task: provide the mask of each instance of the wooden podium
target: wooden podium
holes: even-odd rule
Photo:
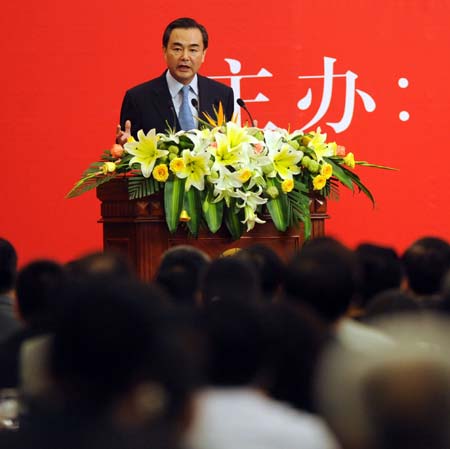
[[[302,222],[298,227],[283,233],[276,230],[271,221],[269,215],[263,217],[267,222],[263,224],[257,224],[251,232],[246,233],[238,240],[232,240],[226,228],[222,228],[215,234],[211,234],[207,229],[201,230],[197,239],[189,235],[182,222],[175,234],[170,234],[165,223],[163,197],[160,193],[138,200],[128,200],[127,178],[117,178],[97,187],[97,197],[101,202],[101,218],[98,222],[103,224],[103,244],[105,250],[115,250],[127,255],[134,266],[140,279],[145,280],[151,280],[156,272],[161,256],[167,249],[177,245],[185,244],[194,246],[206,252],[212,257],[217,257],[227,250],[235,248],[244,248],[252,244],[259,243],[272,247],[285,261],[296,250],[300,248],[304,240]],[[325,232],[325,221],[328,217],[326,209],[326,200],[311,199],[312,237],[322,236]]]

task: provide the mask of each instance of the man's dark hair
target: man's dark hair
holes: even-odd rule
[[[100,251],[89,253],[79,258],[68,263],[67,266],[71,275],[75,278],[79,278],[83,279],[87,276],[92,277],[107,277],[129,279],[135,278],[136,274],[130,262],[124,254],[116,251],[109,250],[107,251]]]
[[[260,282],[257,273],[249,263],[236,257],[230,256],[217,259],[210,263],[205,272],[202,284],[202,300],[204,304],[218,300],[225,301],[250,302],[256,302],[260,300]]]
[[[356,263],[354,253],[338,241],[330,237],[323,237],[315,239],[304,245],[302,249],[296,254],[288,265],[285,287],[286,292],[291,299],[308,304],[319,316],[329,324],[333,324],[338,319],[344,315],[349,307],[356,291],[357,280]]]
[[[364,243],[357,246],[355,251],[360,275],[359,292],[358,298],[361,306],[365,307],[371,298],[380,292],[390,289],[399,288],[403,277],[403,272],[401,260],[393,248],[369,243]]]
[[[263,297],[269,302],[274,299],[278,288],[283,284],[285,273],[285,264],[274,250],[267,246],[262,244],[254,244],[244,249],[236,254],[236,258],[248,261],[255,268],[259,275]]]
[[[67,283],[67,276],[64,267],[56,262],[48,260],[33,261],[20,270],[17,278],[16,291],[18,305],[22,318],[29,324],[36,324],[56,315],[63,297]]]
[[[208,34],[205,27],[193,19],[185,17],[183,18],[179,18],[175,20],[168,24],[163,34],[162,41],[163,47],[167,48],[170,37],[172,31],[177,28],[188,29],[194,28],[199,29],[202,35],[204,50],[208,49]]]
[[[50,369],[52,376],[63,391],[69,406],[75,410],[96,413],[106,411],[139,382],[153,382],[163,387],[167,400],[165,412],[169,416],[179,413],[186,399],[193,379],[189,361],[186,357],[172,319],[172,311],[165,307],[163,293],[155,286],[122,279],[116,280],[111,279],[89,278],[84,282],[77,282],[68,294],[66,310],[55,330],[50,359]]]
[[[268,350],[267,340],[260,311],[255,304],[235,301],[217,301],[206,304],[202,310],[205,331],[209,352],[206,370],[208,383],[215,386],[246,386],[257,383],[261,380],[261,376],[266,366],[267,348]]]
[[[180,305],[193,306],[196,304],[196,296],[199,292],[201,279],[204,271],[209,263],[209,257],[203,252],[193,247],[183,245],[172,248],[165,252],[163,255],[154,280],[169,293],[171,300],[175,303]]]
[[[13,289],[15,284],[16,277],[17,271],[17,254],[12,244],[7,240],[3,238],[0,238],[0,294],[3,294]]]
[[[416,294],[421,295],[431,295],[439,292],[440,287],[445,274],[450,267],[450,246],[448,242],[440,238],[434,237],[424,237],[417,240],[407,248],[402,257],[403,262],[410,289]]]

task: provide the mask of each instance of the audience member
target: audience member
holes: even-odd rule
[[[285,264],[273,249],[263,244],[254,244],[244,249],[237,253],[236,257],[247,261],[255,268],[258,273],[260,282],[260,287],[262,294],[262,298],[267,302],[272,302],[275,300],[284,281],[285,269]]]
[[[125,255],[119,252],[108,250],[110,251],[104,251],[92,252],[72,261],[67,264],[69,270],[73,278],[85,279],[86,276],[107,277],[129,279],[135,278],[136,274],[134,269]]]
[[[6,239],[0,238],[0,343],[6,339],[20,327],[20,324],[14,315],[13,306],[14,291],[17,271],[17,254],[12,244]]]
[[[37,408],[35,405],[21,423],[20,431],[9,442],[11,448],[97,448],[119,449],[176,448],[178,439],[190,419],[190,395],[196,381],[195,371],[187,356],[171,317],[172,312],[164,306],[161,292],[156,287],[125,280],[91,278],[86,281],[75,284],[70,292],[66,312],[60,321],[48,346],[50,389]]]
[[[398,289],[387,289],[376,294],[369,302],[366,307],[363,321],[371,323],[375,319],[406,313],[420,312],[422,309],[417,301],[415,301],[413,297],[405,291],[397,288]]]
[[[448,242],[440,238],[427,236],[417,240],[410,245],[402,255],[402,260],[405,270],[409,290],[424,307],[436,307],[439,303],[440,299],[439,292],[444,275],[450,268],[450,246]]]
[[[22,343],[28,339],[40,334],[48,332],[52,329],[63,306],[65,289],[67,285],[67,277],[65,269],[58,263],[47,260],[39,260],[30,263],[20,270],[17,277],[16,290],[16,300],[18,313],[25,327],[17,331],[0,345],[0,383],[0,387],[7,388],[16,388],[19,384],[19,359]]]
[[[337,447],[333,437],[321,419],[305,412],[297,410],[270,397],[267,392],[271,374],[267,364],[269,343],[260,310],[252,303],[240,301],[219,301],[207,303],[203,309],[207,340],[210,344],[209,380],[211,385],[197,396],[195,418],[185,440],[187,449],[272,448],[333,448]]]
[[[332,347],[323,358],[319,372],[317,390],[320,410],[338,437],[343,448],[350,449],[448,449],[450,445],[450,434],[449,430],[450,412],[450,321],[432,315],[412,316],[403,315],[392,319],[386,319],[379,324],[395,339],[396,344],[388,348],[379,347],[357,357],[337,346]]]
[[[204,272],[210,261],[209,256],[202,251],[191,246],[181,245],[172,248],[164,253],[155,276],[155,281],[167,291],[171,299],[175,304],[189,306],[196,306],[200,301],[200,283]]]
[[[364,243],[357,246],[355,250],[359,273],[359,279],[358,292],[354,306],[355,306],[357,316],[364,315],[365,308],[372,298],[377,294],[386,290],[400,288],[403,278],[403,271],[402,264],[399,257],[393,248],[369,243]]]
[[[387,344],[390,340],[378,331],[348,317],[348,312],[356,291],[358,279],[357,265],[354,253],[338,241],[330,237],[324,237],[315,239],[307,243],[294,257],[288,266],[285,288],[287,294],[291,299],[307,305],[323,320],[328,327],[330,332],[343,344],[356,351],[364,351],[374,344]]]
[[[261,293],[259,288],[260,284],[256,270],[247,262],[234,256],[219,258],[210,263],[205,272],[202,282],[202,303],[207,304],[211,302],[219,300],[245,302],[255,302],[260,301]]]
[[[282,299],[279,303],[269,304],[265,307],[263,317],[268,337],[268,366],[269,376],[268,393],[275,399],[301,410],[314,413],[316,409],[312,395],[317,361],[328,341],[326,328],[323,324],[309,308],[300,304],[292,305],[287,299]]]

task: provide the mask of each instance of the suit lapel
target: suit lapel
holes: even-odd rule
[[[153,97],[152,99],[159,114],[161,119],[165,123],[167,121],[170,127],[176,127],[176,129],[180,129],[180,127],[170,93],[167,84],[165,72],[162,76],[156,79],[153,92]]]
[[[204,119],[204,112],[208,113],[211,117],[215,118],[214,108],[218,109],[219,100],[217,96],[213,90],[208,88],[207,84],[209,79],[198,74],[199,98],[199,108],[200,118]]]

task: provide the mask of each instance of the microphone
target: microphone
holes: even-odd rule
[[[191,103],[194,108],[198,111],[199,109],[199,104],[196,98],[192,98]]]
[[[250,120],[252,128],[253,127],[255,126],[254,121],[243,99],[239,98],[236,101],[239,106],[245,110]]]
[[[176,112],[172,102],[173,101],[169,101],[169,105],[168,105],[172,115],[172,128],[174,131],[176,130],[177,118]]]

